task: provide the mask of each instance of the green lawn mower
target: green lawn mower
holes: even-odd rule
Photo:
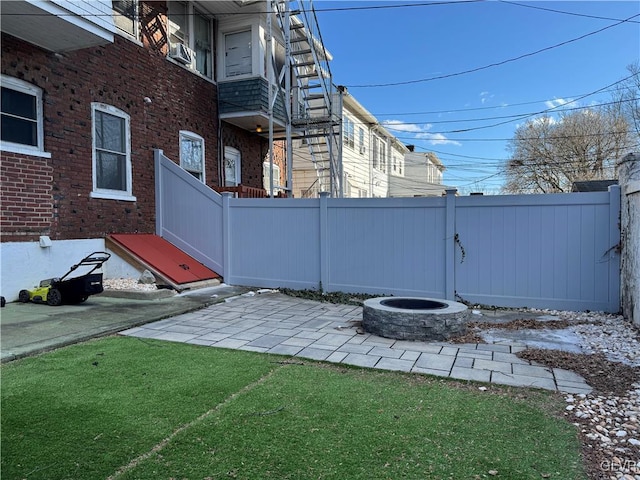
[[[89,296],[103,292],[103,273],[93,273],[101,267],[110,257],[110,253],[97,251],[82,259],[78,264],[72,266],[64,276],[42,280],[38,286],[32,290],[20,290],[19,295],[19,301],[25,303],[31,301],[35,303],[45,303],[51,306],[58,306],[63,304],[76,304],[84,302]],[[85,273],[79,276],[68,278],[72,273],[81,267],[85,267]]]

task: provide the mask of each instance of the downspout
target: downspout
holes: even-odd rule
[[[339,107],[338,105],[339,110],[340,120],[341,124],[339,142],[338,147],[338,165],[339,185],[338,198],[343,198],[344,195],[343,178],[344,173],[343,168],[343,126],[342,122],[343,116],[343,96],[347,88],[343,86],[338,86],[337,89],[339,93]],[[355,136],[355,130],[354,133]]]
[[[292,123],[293,113],[292,82],[291,48],[290,17],[290,6],[288,0],[285,3],[284,33],[285,47],[285,60],[283,68],[285,69],[285,97],[284,101],[287,112],[286,135],[286,159],[285,163],[286,167],[286,182],[288,195],[293,198],[292,161],[293,163]]]
[[[272,0],[267,0],[267,27],[268,35],[267,48],[268,52],[267,59],[267,69],[268,97],[269,136],[269,197],[273,198],[274,185],[273,170],[274,157],[273,146],[273,126],[273,103],[274,97],[273,93],[274,85],[271,83],[274,81],[273,64],[273,52],[272,17]]]
[[[218,180],[218,186],[223,187],[225,183],[223,177],[224,167],[223,169],[224,158],[224,154],[222,136],[222,122],[220,118],[220,108],[219,83],[216,83],[217,126],[217,144],[218,150],[217,154]],[[217,52],[218,42],[214,42],[215,53],[214,58],[215,60],[212,65],[214,73],[214,77],[217,77],[218,69]],[[214,32],[218,32],[218,23],[217,19],[214,19]]]

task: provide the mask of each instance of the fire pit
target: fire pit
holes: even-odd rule
[[[446,300],[416,297],[379,297],[364,301],[362,328],[367,332],[383,337],[401,340],[417,340],[421,341],[430,340],[442,341],[465,333],[468,316],[468,310],[466,306],[460,303]]]

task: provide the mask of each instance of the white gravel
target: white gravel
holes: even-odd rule
[[[124,290],[147,291],[153,291],[157,290],[156,284],[147,284],[139,283],[138,280],[131,278],[118,278],[116,279],[107,279],[103,280],[103,287],[107,290]]]
[[[640,383],[630,385],[627,394],[623,396],[579,395],[566,395],[567,407],[565,414],[570,419],[576,420],[575,425],[581,429],[591,448],[601,451],[604,459],[600,465],[602,478],[630,480],[640,480]],[[620,316],[598,313],[548,312],[563,319],[584,322],[570,327],[580,339],[582,348],[585,353],[603,353],[610,361],[623,363],[640,368],[640,343],[638,339],[638,330]]]

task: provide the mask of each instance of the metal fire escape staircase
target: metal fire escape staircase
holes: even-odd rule
[[[315,167],[317,178],[313,185],[304,192],[302,196],[317,196],[319,192],[328,192],[333,197],[342,197],[341,134],[341,113],[340,98],[333,84],[329,63],[330,57],[323,45],[312,0],[296,2],[299,10],[290,11],[289,1],[276,1],[276,11],[279,25],[284,34],[285,46],[285,68],[291,68],[291,82],[285,82],[285,98],[290,99],[290,112],[289,119],[292,132],[287,135],[287,152],[293,152],[293,135],[307,145],[311,161]]]

